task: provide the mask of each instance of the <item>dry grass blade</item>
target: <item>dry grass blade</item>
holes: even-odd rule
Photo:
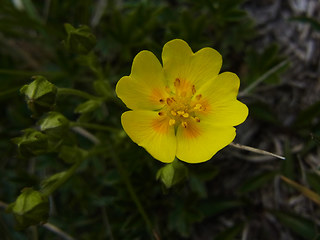
[[[290,179],[285,177],[286,176],[281,176],[282,181],[283,180],[290,185],[299,191],[304,195],[317,204],[320,205],[320,196],[318,194],[303,186]]]
[[[256,153],[264,155],[271,156],[284,160],[286,158],[284,157],[279,155],[263,150],[255,148],[248,146],[242,145],[237,143],[233,143],[233,142],[229,144],[230,146],[240,149]]]

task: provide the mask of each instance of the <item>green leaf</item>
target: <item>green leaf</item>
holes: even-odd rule
[[[83,103],[82,103],[76,107],[74,111],[75,113],[79,113],[82,114],[91,112],[95,110],[101,106],[101,101],[95,100],[89,100],[87,101]]]
[[[303,23],[307,23],[310,24],[310,25],[314,30],[319,31],[320,31],[320,22],[318,21],[314,18],[303,16],[297,16],[299,17],[294,17],[289,20],[296,21]]]
[[[314,189],[319,195],[320,193],[320,176],[318,174],[311,172],[307,172],[306,176],[307,178],[308,183],[312,189]]]
[[[249,179],[241,186],[240,191],[242,194],[251,192],[260,188],[264,185],[273,180],[277,173],[278,172],[264,172],[262,173],[257,175]]]
[[[294,156],[291,151],[290,142],[287,140],[285,143],[284,151],[285,153],[285,160],[281,162],[281,174],[291,179],[294,179],[295,177],[295,167],[296,161],[295,163],[296,158]]]
[[[278,211],[273,211],[273,213],[281,223],[292,231],[294,232],[304,239],[310,240],[311,239],[319,239],[320,235],[319,234],[319,230],[315,222],[314,222],[295,214]]]
[[[19,230],[25,229],[26,227],[37,224],[47,221],[49,214],[49,202],[48,198],[43,196],[39,191],[36,191],[30,188],[24,188],[22,192],[18,197],[15,202],[10,204],[6,210],[14,215],[16,222],[16,228]]]
[[[80,147],[72,146],[65,146],[65,145],[60,148],[59,158],[63,159],[66,163],[74,163],[85,158],[87,155],[88,154],[87,151],[84,150],[79,148]]]
[[[67,38],[64,42],[65,47],[68,51],[83,54],[87,54],[93,49],[96,44],[96,38],[94,34],[93,34],[88,26],[82,25],[78,27],[80,28],[75,28],[70,24],[66,23],[65,25],[65,29],[67,33]]]
[[[312,126],[312,122],[316,117],[320,116],[320,101],[318,101],[305,109],[299,113],[297,118],[294,124],[293,123],[294,127],[299,127],[303,128]]]
[[[97,93],[106,99],[110,98],[111,96],[112,98],[113,93],[112,89],[108,81],[100,80],[102,81],[95,81],[94,84],[94,88]]]

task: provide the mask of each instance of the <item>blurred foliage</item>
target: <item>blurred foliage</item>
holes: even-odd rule
[[[120,116],[126,107],[115,97],[114,87],[119,78],[129,74],[133,57],[141,50],[147,49],[160,56],[162,47],[169,39],[182,38],[195,50],[208,46],[216,49],[224,56],[223,70],[239,73],[244,89],[253,86],[248,94],[260,93],[256,81],[269,87],[281,83],[281,74],[289,65],[278,67],[284,59],[276,44],[258,48],[252,45],[257,34],[254,22],[243,8],[244,0],[177,0],[157,1],[153,0],[45,1],[22,0],[18,1],[3,0],[0,9],[0,99],[1,103],[0,134],[0,150],[2,154],[0,165],[0,201],[9,204],[10,215],[0,211],[0,239],[32,239],[36,235],[41,239],[58,239],[56,234],[42,227],[15,230],[14,215],[19,229],[45,221],[49,215],[48,221],[78,239],[202,239],[232,240],[240,238],[244,231],[258,222],[258,229],[250,239],[275,239],[270,230],[288,231],[306,239],[318,239],[319,226],[311,219],[295,214],[289,206],[272,209],[258,201],[260,194],[267,199],[273,199],[273,185],[279,182],[279,174],[298,181],[301,169],[297,165],[298,155],[291,151],[290,142],[286,143],[285,153],[287,160],[264,169],[255,166],[255,171],[249,170],[243,160],[225,150],[215,156],[215,160],[197,165],[189,165],[176,162],[171,165],[162,165],[127,138],[121,127]],[[250,112],[252,119],[272,127],[293,133],[309,142],[299,153],[299,158],[315,150],[320,141],[319,102],[301,111],[292,126],[283,126],[269,103],[250,99]],[[320,180],[318,171],[311,171],[306,174],[307,183],[316,194],[320,194]],[[284,184],[281,187],[293,195],[295,190]],[[51,202],[48,208],[47,196]]]

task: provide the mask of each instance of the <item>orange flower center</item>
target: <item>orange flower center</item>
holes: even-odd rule
[[[168,86],[166,89],[169,95],[170,96],[165,99],[160,98],[159,102],[164,104],[164,106],[159,113],[159,116],[163,116],[167,117],[169,126],[177,126],[180,124],[182,127],[187,128],[191,121],[199,123],[200,119],[198,113],[206,111],[206,106],[202,102],[202,95],[200,94],[197,95],[195,86],[184,80],[177,78],[174,83],[174,89],[173,93]]]

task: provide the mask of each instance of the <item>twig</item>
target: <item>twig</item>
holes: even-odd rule
[[[241,97],[246,95],[254,88],[270,76],[280,69],[288,63],[288,61],[284,60],[286,61],[283,61],[269,70],[261,76],[255,81],[246,88],[243,91],[239,92],[238,96]]]
[[[66,240],[77,240],[71,236],[67,233],[62,230],[54,225],[50,223],[45,223],[47,224],[40,225],[43,227],[59,236]]]
[[[233,142],[229,144],[230,146],[240,149],[256,153],[264,155],[272,156],[283,160],[286,158],[284,157],[279,155],[263,150],[255,148],[248,146],[242,145],[237,143],[233,143]]]

